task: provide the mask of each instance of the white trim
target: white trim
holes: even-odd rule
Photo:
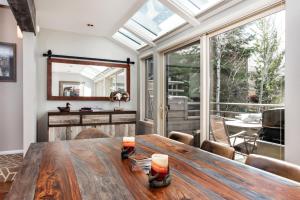
[[[200,24],[200,22],[192,15],[186,11],[176,4],[170,0],[160,0],[160,2],[166,6],[172,11],[177,14],[185,20],[190,24],[193,26],[196,26]]]
[[[140,84],[140,113],[140,117],[139,121],[144,121],[145,117],[145,111],[146,107],[145,102],[146,97],[145,96],[145,91],[146,83],[145,85],[146,79],[146,74],[145,76],[146,71],[146,67],[145,62],[146,58],[140,60],[140,75],[139,73],[140,80],[139,78]]]
[[[203,35],[200,40],[201,49],[200,54],[200,106],[200,120],[201,118],[200,122],[200,145],[205,140],[209,139],[209,120],[208,115],[209,117],[209,106],[210,90],[209,65],[209,38],[205,35]],[[202,120],[204,119],[208,119],[208,120]]]
[[[208,34],[209,38],[223,33],[236,28],[247,24],[262,18],[269,16],[273,14],[281,11],[284,10],[285,6],[282,4],[283,5],[279,5],[274,8],[272,8],[269,10],[262,11],[262,12],[249,17],[246,16],[244,17],[245,18],[235,22],[231,22],[231,24],[227,25],[225,23],[224,28],[221,28],[215,31],[212,31]]]
[[[133,34],[144,42],[153,47],[154,45],[155,47],[155,43],[154,43],[149,39],[142,36],[143,34],[138,31],[132,27],[125,24],[123,27],[125,29]],[[141,47],[140,49],[144,48],[145,47]]]
[[[152,56],[153,58],[153,50],[151,49],[148,50],[150,51],[146,51],[141,54],[139,54],[139,59],[142,60],[146,59],[147,58]]]
[[[23,153],[23,150],[11,150],[9,151],[0,151],[0,155],[5,155],[18,154]]]
[[[112,40],[110,41],[113,41],[118,45],[130,50],[137,54],[138,54],[138,51],[128,45],[127,45],[124,43],[112,37],[108,39]]]
[[[154,63],[155,65],[154,70],[155,74],[154,83],[155,95],[154,108],[154,113],[156,114],[154,117],[154,131],[160,135],[163,136],[165,135],[165,114],[166,116],[164,104],[165,106],[165,87],[166,87],[164,79],[165,73],[165,65],[164,54],[156,52],[154,55]]]

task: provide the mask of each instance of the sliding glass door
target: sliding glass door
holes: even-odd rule
[[[167,137],[171,131],[178,131],[191,134],[196,136],[199,132],[200,128],[200,41],[194,43],[175,50],[167,53],[165,57],[166,59],[166,74],[165,78],[166,82],[165,92],[166,106],[167,112],[165,121],[167,122],[165,128]],[[198,138],[194,140],[198,143]]]
[[[211,36],[209,41],[210,51],[210,139],[228,144],[229,143],[242,153],[248,154],[255,153],[282,159],[284,158],[284,91],[285,77],[285,11],[282,11],[237,27],[228,31]],[[246,134],[241,134],[237,137],[228,137],[243,131]]]

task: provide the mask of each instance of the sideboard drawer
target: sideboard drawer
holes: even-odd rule
[[[82,118],[82,122],[83,126],[85,124],[99,124],[103,123],[106,124],[110,122],[110,115],[83,115]]]
[[[78,115],[51,115],[53,116],[49,116],[49,125],[68,125],[72,124],[72,125],[76,124],[80,124],[80,116]]]
[[[112,114],[112,123],[135,123],[136,121],[136,114]]]

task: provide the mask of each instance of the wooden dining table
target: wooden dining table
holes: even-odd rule
[[[172,180],[169,186],[161,188],[149,188],[148,177],[144,172],[131,172],[129,160],[121,160],[121,152],[122,138],[111,138],[64,141],[49,143],[40,143],[32,144],[26,154],[22,167],[17,176],[7,197],[8,200],[55,199],[75,200],[80,199],[94,200],[101,199],[113,199],[117,200],[124,199],[173,199],[237,199],[241,200],[246,199],[300,199],[300,184],[296,182],[253,168],[244,164],[224,158],[178,142],[156,135],[136,136],[136,152],[149,156],[155,153],[168,154]]]

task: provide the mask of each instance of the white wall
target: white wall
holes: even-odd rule
[[[30,144],[36,142],[37,130],[37,94],[37,82],[36,51],[36,36],[32,33],[27,32],[23,32],[23,65],[25,70],[23,70],[23,145],[24,153],[26,152]]]
[[[17,82],[0,82],[0,151],[6,151],[19,150],[23,149],[22,122],[22,86],[23,88],[22,80],[23,82],[22,75],[23,71],[22,62],[22,40],[17,38],[17,24],[15,20],[13,15],[9,9],[0,7],[0,42],[17,43]]]
[[[47,111],[52,110],[56,110],[56,106],[62,106],[66,103],[63,101],[47,101],[46,97],[47,87],[47,67],[46,58],[41,55],[51,49],[54,54],[59,54],[75,56],[90,57],[126,60],[127,57],[136,62],[137,55],[135,52],[106,38],[83,35],[67,32],[54,31],[42,28],[39,34],[37,43],[38,47],[38,61],[37,65],[38,83],[37,87],[38,111],[38,135],[39,141],[44,141],[47,134]],[[137,109],[137,83],[137,70],[135,65],[131,65],[131,101],[127,103],[123,103],[122,106],[127,109]],[[80,101],[75,101],[70,103],[73,105],[72,109],[77,109],[84,106],[96,107],[100,107],[104,109],[113,109],[116,105],[116,103],[106,102],[100,101],[96,102]]]
[[[300,154],[299,156],[300,148],[300,127],[299,123],[300,107],[300,90],[299,92],[300,84],[300,66],[299,68],[300,54],[299,48],[300,46],[300,42],[299,38],[300,34],[300,1],[292,0],[288,0],[286,4],[287,5],[286,10],[286,117],[285,122],[286,120],[285,142],[286,146],[285,151],[285,156],[286,160],[300,165]]]

